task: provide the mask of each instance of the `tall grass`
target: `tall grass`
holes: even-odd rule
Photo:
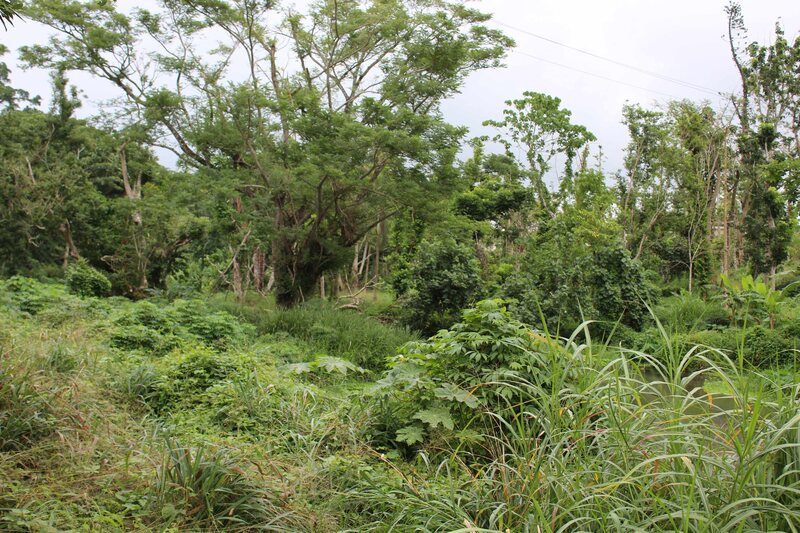
[[[800,414],[796,405],[800,386],[776,384],[763,375],[756,381],[722,353],[697,347],[685,353],[673,352],[665,362],[637,351],[619,350],[608,353],[575,335],[566,344],[573,354],[564,364],[579,372],[566,380],[567,372],[555,373],[547,395],[521,380],[502,384],[514,387],[524,399],[519,403],[485,413],[494,422],[483,427],[479,446],[455,447],[444,453],[429,449],[420,451],[411,482],[396,490],[362,487],[358,494],[379,511],[367,528],[376,531],[495,531],[534,532],[601,531],[800,531]],[[723,380],[727,394],[711,395],[702,388],[703,380]],[[639,368],[655,369],[645,375]]]
[[[168,440],[166,454],[157,475],[154,493],[154,503],[161,516],[183,528],[195,528],[205,531],[233,531],[237,530],[290,531],[291,514],[269,500],[267,491],[248,478],[243,470],[234,463],[230,450],[211,451],[203,447],[194,448],[182,447]]]
[[[393,355],[398,347],[416,338],[408,329],[393,325],[384,324],[374,318],[363,315],[356,311],[336,309],[331,303],[318,300],[308,302],[295,308],[282,310],[260,303],[245,305],[240,305],[230,300],[215,299],[211,303],[214,307],[224,310],[255,325],[260,334],[285,333],[306,342],[314,348],[330,355],[341,357],[367,369],[382,370],[385,366],[385,361],[388,356]]]

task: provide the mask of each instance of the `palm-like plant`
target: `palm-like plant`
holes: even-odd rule
[[[15,17],[19,17],[18,11],[20,7],[18,0],[0,0],[0,24],[7,30],[7,23],[12,24]]]

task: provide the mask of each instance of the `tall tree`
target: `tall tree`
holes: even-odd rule
[[[594,135],[584,127],[571,122],[571,111],[561,107],[561,99],[540,93],[525,91],[521,99],[507,101],[502,121],[488,120],[485,124],[496,128],[501,132],[493,139],[505,147],[508,157],[521,158],[528,174],[528,178],[534,186],[540,208],[551,215],[555,213],[559,199],[571,190],[574,173],[573,164],[582,147],[596,139]],[[555,177],[559,185],[556,198],[552,198],[552,194],[545,183],[545,179],[551,171],[555,173]],[[565,159],[561,168],[554,166],[554,162],[559,155]]]
[[[271,221],[268,229],[277,301],[284,306],[296,303],[312,290],[321,274],[347,263],[350,250],[370,230],[408,205],[448,185],[456,177],[455,158],[463,131],[443,122],[438,105],[457,90],[467,74],[475,70],[495,66],[512,42],[500,33],[483,25],[489,16],[447,0],[389,1],[319,0],[304,14],[290,12],[274,25],[272,2],[249,0],[164,0],[158,14],[138,10],[131,17],[108,6],[74,1],[34,0],[26,13],[60,32],[48,45],[29,48],[24,55],[31,64],[88,71],[115,84],[126,98],[128,113],[151,131],[150,143],[165,145],[180,155],[182,163],[218,175],[234,176],[248,209]],[[226,37],[213,51],[202,46],[214,34]],[[155,73],[170,83],[157,84]],[[148,56],[141,50],[158,49]]]
[[[729,21],[729,38],[731,54],[741,78],[741,94],[731,96],[739,120],[738,150],[738,167],[735,175],[731,206],[738,207],[740,215],[738,238],[738,254],[748,260],[754,273],[770,274],[773,279],[778,265],[787,256],[792,224],[787,207],[794,199],[787,197],[793,188],[785,188],[788,175],[794,172],[794,165],[790,163],[797,160],[800,135],[800,37],[790,44],[780,25],[776,25],[774,44],[764,46],[757,43],[743,44],[747,34],[741,7],[737,2],[731,2],[726,9]],[[736,206],[737,192],[740,206]]]

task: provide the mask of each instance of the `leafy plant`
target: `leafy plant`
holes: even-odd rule
[[[555,383],[568,383],[576,378],[581,364],[557,341],[535,331],[512,317],[503,300],[485,300],[464,311],[462,321],[424,341],[408,343],[399,349],[384,377],[377,384],[376,393],[387,401],[398,429],[395,437],[399,443],[415,444],[435,430],[465,430],[474,419],[486,424],[491,418],[490,412],[517,406],[521,396],[548,397]],[[470,431],[462,434],[469,439]]]
[[[473,248],[450,239],[420,243],[417,252],[410,265],[401,278],[394,279],[395,288],[405,287],[406,290],[398,295],[404,302],[404,308],[407,312],[405,320],[410,327],[427,334],[431,334],[442,328],[448,327],[456,321],[462,309],[475,302],[483,293],[483,283],[480,270]]]
[[[292,374],[301,375],[309,374],[319,377],[336,375],[343,377],[352,374],[363,374],[367,371],[349,361],[336,357],[324,355],[318,355],[310,362],[293,363],[286,366],[287,371]]]
[[[79,296],[88,297],[100,297],[109,295],[112,287],[108,278],[100,271],[92,267],[83,259],[73,263],[67,268],[65,279],[67,288],[70,292]]]
[[[754,315],[757,319],[766,318],[771,329],[775,329],[776,317],[785,303],[788,293],[793,289],[793,283],[780,290],[773,289],[767,282],[766,276],[762,279],[747,275],[742,276],[739,282],[722,273],[721,279],[725,292],[725,302],[731,313],[732,322],[743,324],[750,315]]]

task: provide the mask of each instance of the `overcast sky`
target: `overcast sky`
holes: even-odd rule
[[[476,73],[469,78],[460,94],[444,105],[445,115],[451,122],[468,126],[475,135],[486,133],[480,125],[483,120],[499,117],[505,100],[517,98],[527,89],[560,97],[564,106],[573,112],[573,121],[584,125],[597,136],[606,157],[604,168],[611,173],[621,166],[622,150],[627,142],[625,128],[620,123],[622,106],[627,102],[651,105],[674,98],[707,99],[717,107],[723,104],[721,97],[616,65],[529,35],[533,34],[646,70],[725,93],[737,90],[737,75],[730,58],[726,38],[725,0],[476,0],[469,4],[493,14],[494,24],[516,40],[517,46],[509,55],[504,69]],[[750,39],[765,43],[772,42],[775,22],[780,18],[788,37],[793,39],[800,30],[800,3],[795,0],[741,0]],[[6,33],[0,32],[0,41],[13,50],[4,60],[13,64],[16,46],[45,41],[47,32],[33,22],[18,22]],[[36,94],[49,95],[49,83],[46,73],[14,70],[12,82]],[[72,80],[82,88],[88,100],[97,101],[113,96],[105,86],[75,75]],[[117,0],[121,7],[147,4],[151,1]],[[97,108],[89,103],[82,111],[84,115],[93,113]]]

